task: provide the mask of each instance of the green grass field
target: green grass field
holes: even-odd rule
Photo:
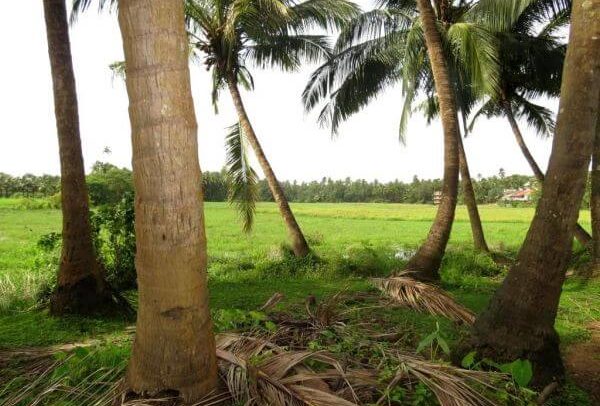
[[[299,261],[282,255],[281,247],[287,238],[275,204],[264,203],[258,204],[255,226],[251,234],[243,235],[236,213],[225,203],[206,203],[205,210],[209,260],[209,284],[212,310],[217,329],[227,329],[231,312],[257,309],[276,291],[286,296],[280,307],[288,310],[303,309],[303,300],[311,293],[321,299],[342,290],[363,291],[371,289],[367,277],[386,275],[402,266],[403,262],[396,254],[416,247],[425,237],[435,213],[435,206],[390,204],[292,204],[293,209],[319,260]],[[40,267],[40,251],[36,245],[39,237],[50,232],[60,232],[61,211],[48,209],[32,210],[18,209],[19,201],[0,198],[0,335],[0,348],[42,346],[100,338],[112,342],[128,342],[123,328],[130,322],[118,319],[112,320],[72,318],[58,319],[48,316],[45,310],[30,309],[41,285],[52,278],[52,269]],[[442,271],[442,285],[466,306],[476,311],[483,308],[506,271],[497,267],[490,259],[471,250],[470,226],[465,208],[460,206]],[[570,278],[565,285],[556,326],[564,346],[590,338],[586,324],[600,319],[600,282]],[[524,238],[535,210],[528,208],[506,208],[494,206],[482,206],[481,214],[490,248],[513,257]],[[408,341],[414,344],[433,330],[438,321],[451,343],[466,332],[443,319],[406,310],[381,310],[391,320],[406,329]],[[589,227],[589,213],[581,212],[583,226]]]

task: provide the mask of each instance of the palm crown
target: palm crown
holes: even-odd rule
[[[262,68],[275,67],[288,71],[296,70],[302,62],[317,62],[329,56],[330,50],[327,36],[309,33],[316,29],[327,29],[340,26],[359,13],[357,5],[341,0],[310,0],[299,3],[289,0],[187,0],[185,11],[193,50],[202,54],[204,62],[208,70],[212,70],[213,84],[213,102],[217,101],[219,92],[231,79],[249,89],[253,88],[253,80],[248,67],[252,65]]]
[[[303,95],[306,108],[310,110],[324,100],[328,99],[319,116],[321,124],[330,125],[335,134],[341,121],[360,110],[387,87],[396,83],[401,83],[405,100],[400,122],[401,139],[415,99],[420,94],[431,95],[435,92],[431,68],[428,60],[422,28],[417,14],[414,0],[390,0],[381,3],[379,8],[366,13],[357,18],[343,30],[334,48],[334,55],[313,73]],[[446,11],[448,22],[439,26],[444,48],[454,84],[464,90],[464,103],[459,103],[459,107],[472,105],[475,96],[495,92],[499,85],[499,68],[496,39],[492,34],[477,23],[472,2],[460,1]]]

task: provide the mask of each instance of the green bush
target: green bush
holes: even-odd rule
[[[61,201],[60,192],[54,195],[46,198],[21,198],[17,204],[15,208],[22,210],[31,210],[54,209],[61,209]]]
[[[92,216],[92,222],[95,232],[95,239],[96,249],[100,258],[106,269],[106,278],[116,290],[121,290],[131,289],[137,287],[135,264],[136,241],[135,234],[134,198],[132,193],[126,193],[117,204],[101,206]]]
[[[333,260],[332,266],[335,268],[336,272],[342,275],[352,275],[365,277],[382,276],[386,276],[393,270],[400,267],[402,261],[396,258],[391,251],[382,247],[375,247],[368,243],[352,244],[346,248],[344,253]]]
[[[119,203],[125,195],[133,193],[133,183],[132,172],[125,168],[119,168],[109,163],[96,162],[93,167],[91,173],[87,176],[86,181],[88,188],[91,203],[95,206],[106,205],[113,205]]]

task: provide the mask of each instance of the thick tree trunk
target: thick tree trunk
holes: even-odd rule
[[[461,137],[459,135],[458,142],[460,165],[460,169],[461,181],[463,189],[463,197],[469,216],[473,240],[475,249],[482,252],[489,253],[489,248],[486,241],[478,209],[469,169],[466,155]]]
[[[71,54],[65,0],[43,0],[53,87],[56,123],[59,145],[61,172],[62,218],[62,248],[57,287],[51,298],[50,307],[51,313],[57,315],[70,313],[87,314],[114,310],[115,304],[109,289],[103,278],[103,273],[95,254],[89,217],[88,195],[85,176],[79,128],[78,106]]]
[[[119,21],[123,40],[126,65],[126,82],[130,105],[129,112],[132,130],[133,166],[135,195],[136,267],[138,277],[139,301],[135,339],[126,378],[127,387],[136,394],[151,395],[175,391],[187,402],[198,400],[213,390],[217,382],[215,344],[210,314],[206,272],[207,260],[201,176],[198,158],[197,127],[191,91],[187,49],[188,45],[184,24],[183,2],[168,0],[128,0],[120,2]]]
[[[591,187],[591,194],[590,205],[592,232],[593,239],[592,242],[592,248],[593,270],[594,274],[600,273],[600,118],[597,122],[592,158]]]
[[[446,62],[443,53],[441,38],[436,26],[436,18],[429,0],[418,0],[417,2],[433,73],[440,106],[440,112],[444,134],[444,174],[442,188],[442,198],[435,218],[426,240],[410,260],[406,267],[407,271],[413,272],[416,278],[427,280],[434,280],[439,278],[438,272],[452,228],[457,200],[459,163],[458,142],[460,135],[456,104]]]
[[[544,181],[545,175],[538,165],[531,153],[525,142],[517,122],[514,116],[510,102],[505,97],[501,102],[504,112],[509,122],[516,140],[522,152],[530,166],[536,178],[542,187]],[[592,240],[591,236],[581,225],[577,223],[574,232],[575,237],[585,248],[590,247]]]
[[[511,269],[502,285],[494,295],[488,307],[477,319],[473,328],[473,343],[481,357],[490,357],[499,361],[507,361],[526,358],[534,364],[534,386],[542,386],[554,379],[562,378],[564,371],[560,356],[558,335],[554,328],[561,290],[570,255],[573,233],[583,193],[599,111],[598,98],[600,88],[600,26],[597,22],[600,11],[600,0],[574,0],[573,5],[570,38],[565,64],[557,125],[547,174],[539,204],[516,263]]]
[[[304,257],[310,252],[308,244],[298,224],[286,198],[283,190],[261,146],[248,117],[236,82],[233,76],[228,79],[228,86],[239,118],[240,124],[244,133],[252,147],[255,153],[266,179],[272,194],[283,218],[291,241],[294,254],[298,257]]]

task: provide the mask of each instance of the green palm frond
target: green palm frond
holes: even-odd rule
[[[348,22],[360,15],[360,8],[354,3],[344,0],[307,0],[292,6],[290,20],[288,24],[289,28],[297,32],[306,32],[314,28],[329,29],[333,28],[340,29],[345,26]]]
[[[380,38],[384,38],[389,35],[401,30],[406,30],[413,22],[415,18],[407,13],[401,13],[380,9],[375,9],[366,12],[348,22],[339,33],[335,48],[335,52],[341,52],[357,44]]]
[[[274,67],[287,71],[297,70],[303,62],[313,63],[323,61],[330,57],[331,46],[326,36],[309,33],[313,28],[328,29],[340,27],[359,14],[359,8],[352,2],[345,0],[310,0],[299,2],[292,0],[186,0],[186,22],[190,37],[197,54],[204,55],[203,62],[207,69],[213,71],[213,104],[218,100],[218,93],[227,85],[227,77],[248,89],[253,89],[253,81],[249,70],[251,66],[262,68],[270,68]]]
[[[469,124],[467,134],[473,131],[475,124],[480,117],[484,117],[488,118],[496,117],[500,116],[504,114],[499,104],[493,98],[488,98],[472,116]]]
[[[457,64],[464,72],[468,72],[470,83],[474,90],[484,94],[496,94],[499,88],[500,77],[500,68],[497,51],[498,47],[496,37],[488,31],[473,23],[461,22],[451,25],[447,31],[447,40],[453,48],[453,55],[458,60]]]
[[[302,99],[306,110],[310,111],[332,94],[347,80],[355,80],[368,74],[373,76],[370,80],[377,83],[377,72],[367,72],[365,65],[369,64],[373,66],[392,65],[397,65],[402,54],[403,32],[397,32],[384,37],[374,39],[358,44],[349,47],[331,57],[312,73],[302,95]],[[360,92],[369,90],[364,88],[367,84],[356,82],[362,89],[356,90]]]
[[[392,63],[388,63],[384,60],[373,58],[367,60],[359,67],[346,77],[342,84],[332,93],[329,100],[320,112],[318,119],[319,125],[331,128],[332,135],[336,135],[339,127],[340,123],[359,111],[385,89],[394,83],[399,82],[400,74],[397,68],[397,64]]]
[[[256,203],[258,199],[258,177],[256,173],[249,163],[247,151],[247,143],[240,124],[236,123],[228,128],[225,141],[226,147],[226,166],[228,185],[229,190],[228,195],[229,202],[234,205],[238,211],[243,223],[243,229],[246,233],[251,231],[254,219],[255,209]]]
[[[520,96],[516,95],[513,99],[513,109],[517,118],[525,120],[530,127],[534,129],[540,137],[550,137],[553,135],[555,126],[554,113],[549,109],[540,105],[531,102]]]
[[[71,24],[75,23],[80,14],[86,11],[90,7],[94,0],[73,0],[72,5],[72,10],[70,16],[70,22]],[[118,4],[118,0],[97,0],[98,4],[98,11],[102,11],[106,9],[111,11],[117,8]]]
[[[113,79],[120,79],[124,81],[125,81],[126,77],[126,68],[125,61],[118,61],[114,62],[109,65],[109,69],[111,70]]]
[[[274,35],[263,39],[261,42],[247,47],[241,60],[248,60],[258,67],[262,68],[277,67],[285,71],[292,71],[298,69],[302,61],[312,63],[320,61],[329,57],[331,52],[329,43],[326,36],[318,35]]]
[[[558,31],[567,27],[570,22],[570,9],[568,10],[564,10],[559,13],[553,18],[545,24],[541,30],[540,29],[539,37],[553,37]]]
[[[517,22],[524,12],[531,4],[538,0],[479,0],[466,14],[465,19],[469,21],[477,21],[486,28],[494,32],[509,32]]]

